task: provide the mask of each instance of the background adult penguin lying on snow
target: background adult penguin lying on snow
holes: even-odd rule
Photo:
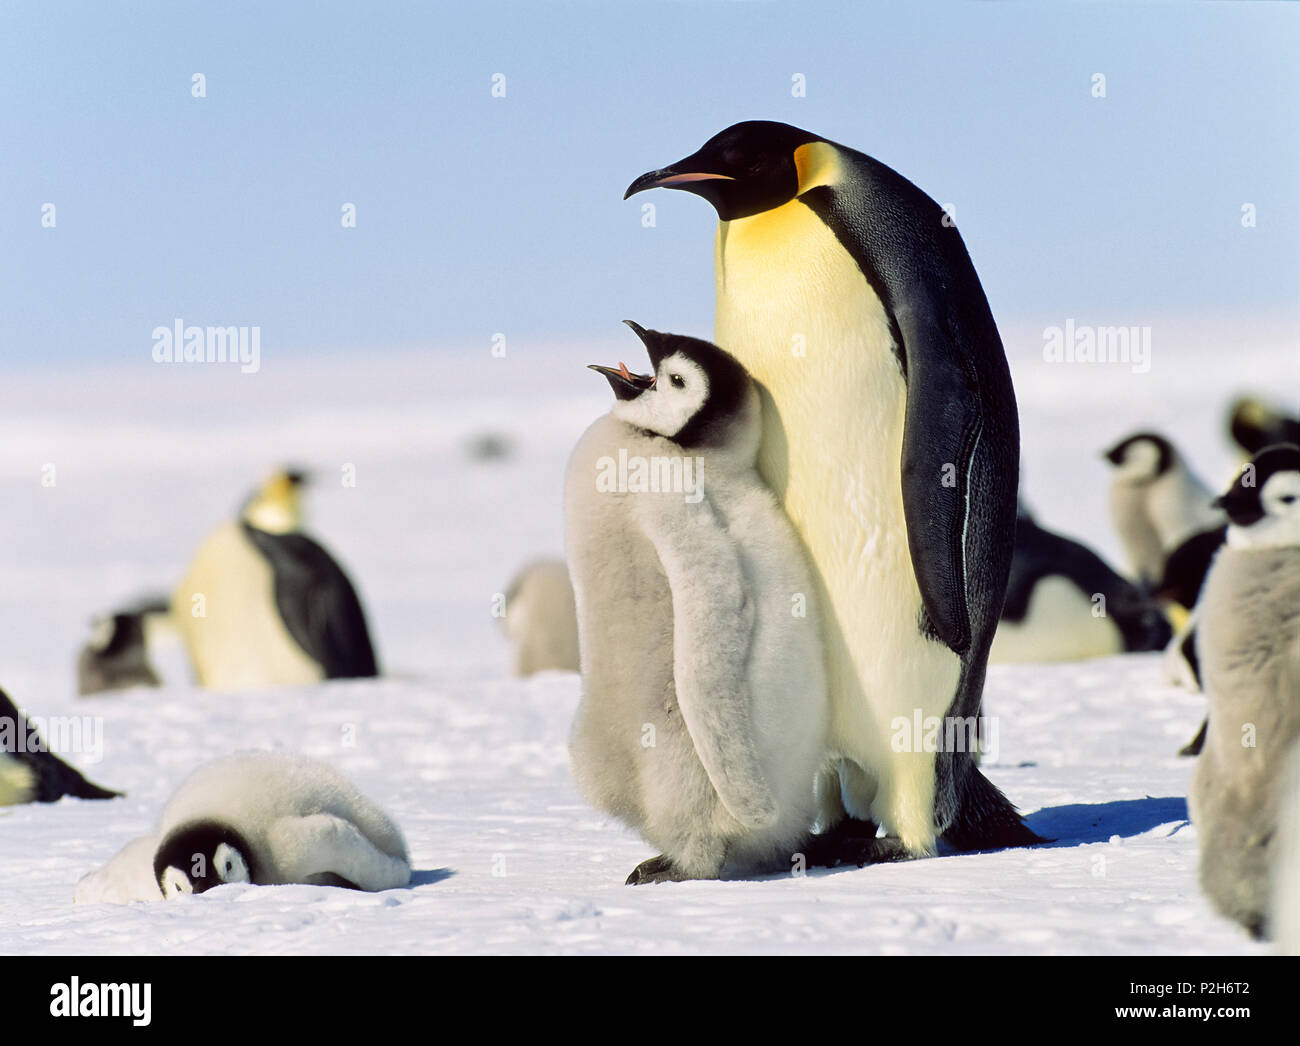
[[[1004,608],[990,654],[990,662],[1035,662],[1062,661],[1162,649],[1171,636],[1171,627],[1157,605],[1105,563],[1097,554],[1077,541],[1039,527],[1022,504],[1018,512],[1015,543]]]
[[[65,795],[87,799],[110,799],[122,795],[91,783],[78,771],[49,751],[46,742],[4,692],[0,689],[0,806],[34,802],[53,802]]]

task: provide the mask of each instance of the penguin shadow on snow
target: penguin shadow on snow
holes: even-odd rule
[[[1027,850],[1071,848],[1091,843],[1105,842],[1115,836],[1126,838],[1138,836],[1164,825],[1173,825],[1168,835],[1174,834],[1190,822],[1186,799],[1182,797],[1147,797],[1140,799],[1118,800],[1093,804],[1076,803],[1044,808],[1024,816],[1024,822],[1044,840]],[[808,867],[806,875],[815,877],[867,870],[872,864],[860,865],[846,862],[832,867]],[[972,851],[960,850],[940,840],[936,858],[981,853],[993,853],[1005,848]],[[788,877],[789,873],[779,873],[741,877],[745,880],[761,881]],[[899,854],[895,856],[884,856],[874,863],[895,863],[926,858],[911,858]]]
[[[444,867],[435,869],[412,871],[408,889],[413,889],[442,882],[458,874],[454,869]]]
[[[1164,825],[1174,825],[1168,834],[1172,835],[1190,821],[1185,797],[1147,797],[1139,799],[1129,799],[1090,804],[1077,803],[1044,808],[1026,816],[1025,820],[1032,830],[1050,840],[1037,848],[1062,848],[1107,841],[1114,836],[1125,838],[1138,836]]]

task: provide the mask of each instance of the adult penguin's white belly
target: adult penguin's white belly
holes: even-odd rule
[[[917,708],[924,717],[945,715],[955,694],[960,660],[947,646],[920,634],[922,602],[909,553],[901,488],[901,457],[907,389],[893,348],[888,315],[857,265],[815,213],[797,199],[775,209],[720,225],[714,250],[717,293],[715,341],[741,361],[765,390],[760,472],[781,499],[811,558],[826,612],[825,643],[832,708],[832,754],[856,762],[866,773],[842,772],[843,799],[850,814],[882,824],[915,854],[934,851],[934,752],[894,751],[895,718],[912,725]]]
[[[239,522],[230,522],[215,530],[204,543],[172,599],[173,617],[186,643],[199,684],[213,689],[234,690],[269,685],[301,685],[322,680],[322,667],[309,657],[290,634],[276,606],[273,572],[265,557],[248,541]]]

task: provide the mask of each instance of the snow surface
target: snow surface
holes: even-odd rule
[[[0,683],[29,714],[102,716],[104,757],[68,756],[98,782],[129,792],[124,800],[0,808],[0,953],[1254,953],[1268,950],[1213,914],[1196,889],[1196,830],[1185,821],[1191,762],[1174,755],[1203,717],[1203,698],[1164,685],[1157,654],[1064,665],[994,665],[986,689],[986,712],[998,718],[1000,752],[984,769],[1052,843],[1042,847],[746,881],[624,887],[624,876],[652,850],[584,804],[568,776],[565,739],[580,690],[577,676],[553,672],[525,681],[507,678],[508,650],[489,609],[519,564],[561,550],[560,482],[566,455],[584,426],[608,406],[608,388],[581,365],[636,356],[617,331],[602,348],[527,346],[503,360],[472,354],[264,358],[260,375],[183,365],[6,374],[0,413]],[[92,615],[145,590],[169,587],[204,533],[228,514],[266,469],[285,460],[314,466],[321,480],[309,501],[312,525],[354,576],[371,618],[386,679],[226,695],[206,693],[178,678],[179,657],[165,658],[168,686],[78,700],[72,662]],[[374,895],[320,887],[223,887],[197,898],[126,906],[72,906],[75,882],[152,825],[169,793],[199,762],[248,747],[298,749],[337,765],[404,827],[417,871],[411,888]],[[1021,402],[1026,498],[1044,525],[1083,537],[1114,561],[1119,553],[1104,516],[1106,475],[1097,451],[1135,427],[1158,426],[1171,433],[1214,486],[1234,464],[1221,434],[1224,403],[1238,388],[1275,388],[1289,367],[1276,339],[1221,357],[1221,332],[1203,329],[1154,354],[1152,373],[1042,364],[1037,334],[1006,336]],[[482,433],[502,433],[515,447],[505,460],[479,461],[466,448]],[[356,488],[340,484],[344,464],[356,466]],[[55,486],[41,486],[46,464],[56,466]]]

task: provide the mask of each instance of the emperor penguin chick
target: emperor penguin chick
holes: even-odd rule
[[[278,884],[301,883],[377,891],[407,886],[412,870],[404,835],[382,810],[330,765],[301,755],[276,752],[245,752],[222,757],[199,768],[182,783],[162,811],[156,832],[129,842],[105,867],[84,877],[76,888],[75,903],[123,903],[196,894],[226,883]]]
[[[505,616],[502,622],[504,630],[513,647],[513,674],[522,678],[546,670],[579,671],[579,658],[576,613],[572,584],[564,561],[549,558],[534,561],[521,568],[512,581],[505,595]]]
[[[762,412],[756,386],[735,359],[709,342],[646,330],[629,322],[648,350],[654,375],[597,366],[614,390],[616,405],[583,434],[568,465],[565,495],[566,545],[577,605],[584,693],[569,740],[571,765],[580,788],[594,805],[636,829],[663,854],[637,866],[628,884],[785,870],[809,838],[816,815],[814,785],[827,756],[828,709],[819,619],[808,566],[793,528],[755,469]]]
[[[1224,514],[1213,505],[1213,494],[1193,472],[1168,439],[1151,432],[1138,432],[1113,445],[1104,455],[1114,467],[1110,496],[1112,522],[1124,548],[1132,572],[1148,593],[1163,582],[1168,557],[1191,536],[1222,526]]]
[[[1300,735],[1300,447],[1284,444],[1263,449],[1218,503],[1230,517],[1226,543],[1215,558],[1198,604],[1197,644],[1203,685],[1209,704],[1208,726],[1189,798],[1190,813],[1200,835],[1200,882],[1218,912],[1244,925],[1255,937],[1265,935],[1269,922],[1268,901],[1285,756]]]

